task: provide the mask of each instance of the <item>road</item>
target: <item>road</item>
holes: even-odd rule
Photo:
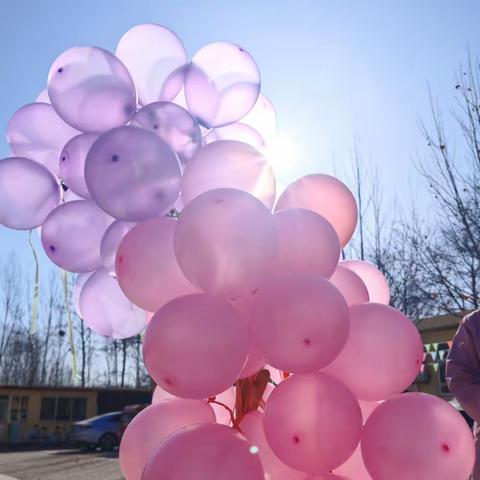
[[[0,480],[120,480],[124,478],[121,473],[118,462],[118,455],[114,453],[100,453],[82,452],[78,450],[38,450],[40,451],[0,452]]]

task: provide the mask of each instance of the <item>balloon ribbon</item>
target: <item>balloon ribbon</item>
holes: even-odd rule
[[[32,305],[31,314],[31,323],[30,332],[32,335],[35,334],[36,328],[36,324],[38,313],[39,287],[39,263],[37,254],[34,246],[32,240],[32,230],[30,230],[28,240],[29,244],[31,248],[35,264],[34,285]]]
[[[73,324],[72,317],[69,305],[68,288],[68,272],[64,270],[62,271],[64,294],[64,299],[68,322],[69,341],[72,363],[72,377],[74,384],[77,378],[77,370],[76,353],[73,334]]]

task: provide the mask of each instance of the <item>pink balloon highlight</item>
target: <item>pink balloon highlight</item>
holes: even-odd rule
[[[357,223],[358,211],[355,198],[346,185],[334,177],[322,174],[312,174],[300,178],[289,185],[280,196],[275,207],[275,211],[291,208],[304,208],[315,212],[323,216],[332,224],[338,235],[342,248],[346,245],[352,237]]]
[[[310,374],[296,374],[283,381],[271,394],[267,401],[264,422],[266,438],[270,447],[280,460],[295,469],[309,473],[326,473],[344,463],[353,453],[360,439],[362,428],[362,416],[358,402],[348,388],[334,378],[323,373],[312,373]]]
[[[309,274],[286,274],[268,278],[260,286],[253,300],[253,325],[254,339],[269,364],[281,370],[291,372],[313,372],[325,367],[337,357],[347,341],[350,327],[348,307],[340,292],[328,281],[318,276]]]
[[[423,358],[423,344],[418,331],[410,319],[399,311],[386,305],[374,303],[364,303],[350,307],[350,333],[345,346],[339,356],[325,370],[345,383],[359,399],[371,401],[385,399],[402,392],[411,384],[418,374]]]
[[[203,193],[189,203],[181,213],[174,235],[175,254],[180,267],[189,280],[207,293],[233,298],[246,295],[256,289],[262,276],[273,269],[277,254],[277,242],[278,236],[273,217],[268,210],[259,200],[245,192],[233,189],[216,189]]]
[[[142,222],[129,231],[121,241],[117,250],[115,271],[121,288],[127,297],[134,303],[145,310],[155,312],[169,301],[181,296],[198,292],[198,289],[187,280],[177,264],[174,252],[173,239],[175,229],[178,221],[172,218],[163,217]]]
[[[368,302],[369,300],[369,295],[367,287],[361,278],[353,271],[339,264],[330,279],[331,283],[335,285],[340,291],[344,297],[348,305],[351,306],[356,304]]]
[[[247,328],[239,318],[237,313],[232,306],[222,299],[202,294],[196,294],[177,298],[167,304],[158,311],[149,323],[145,334],[143,348],[145,364],[151,376],[160,387],[178,397],[198,399],[211,397],[224,391],[236,381],[246,361],[250,342]]]
[[[245,143],[233,140],[224,140],[211,143],[205,146],[192,158],[187,167],[182,180],[182,198],[185,205],[202,193],[218,188],[233,188],[247,192],[259,199],[271,210],[275,200],[276,185],[272,169],[262,154],[255,148]]]
[[[341,250],[338,237],[332,225],[323,217],[310,210],[302,209],[285,209],[277,212],[274,216],[278,231],[278,270],[282,273],[305,273],[316,274],[329,279],[336,269]]]
[[[377,407],[368,420],[362,437],[361,448],[366,467],[372,478],[376,480],[410,480],[414,478],[445,480],[467,480],[470,476],[474,463],[475,451],[472,433],[462,416],[445,401],[431,395],[420,393],[408,393],[387,400]]]
[[[250,443],[238,432],[228,427],[217,424],[205,424],[188,427],[172,435],[161,444],[150,459],[143,473],[142,480],[191,480],[195,478],[213,480],[264,480],[264,474],[258,455],[253,451]]]
[[[0,223],[10,228],[20,230],[28,230],[40,226],[51,212],[58,206],[61,200],[61,190],[57,179],[46,167],[30,159],[19,157],[11,157],[0,160]]]
[[[372,302],[381,303],[388,305],[390,300],[390,289],[386,279],[382,272],[381,272],[372,264],[366,261],[356,260],[347,260],[339,263],[341,267],[347,268],[357,274],[364,283],[367,288],[369,296],[369,300]]]
[[[142,474],[146,463],[159,445],[170,435],[182,428],[193,424],[214,422],[214,414],[212,409],[205,401],[197,400],[171,399],[152,405],[141,411],[128,425],[123,435],[120,446],[119,455],[120,466],[127,480],[140,480],[145,478]]]

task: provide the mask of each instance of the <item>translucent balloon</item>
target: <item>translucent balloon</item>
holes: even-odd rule
[[[304,480],[306,474],[293,469],[282,462],[273,452],[268,444],[265,435],[263,420],[265,415],[257,411],[249,411],[242,419],[239,426],[242,432],[253,446],[258,447],[258,452],[266,477],[270,480]]]
[[[309,210],[293,208],[277,212],[274,216],[278,231],[278,271],[284,273],[307,273],[316,274],[329,279],[336,268],[341,251],[338,237],[332,225],[323,217]]]
[[[369,294],[366,286],[362,279],[353,271],[341,265],[338,265],[333,275],[331,276],[330,280],[341,292],[349,306],[361,303],[369,302]]]
[[[265,366],[266,362],[261,350],[257,345],[253,344],[251,345],[248,355],[247,360],[242,371],[239,376],[239,379],[248,378],[257,373]]]
[[[348,388],[334,378],[322,373],[296,374],[283,381],[272,393],[267,401],[264,424],[266,437],[270,447],[280,460],[293,468],[310,473],[326,473],[344,463],[354,451],[360,439],[362,428],[362,415],[357,401]]]
[[[192,285],[185,277],[178,265],[175,257],[173,245],[173,237],[177,221],[171,218],[163,217],[156,219],[151,219],[138,225],[125,235],[117,250],[116,273],[120,286],[126,295],[137,305],[146,310],[155,312],[166,303],[180,296],[198,292],[197,288]]]
[[[144,339],[144,358],[147,369],[154,380],[160,387],[179,397],[200,399],[216,395],[224,391],[235,382],[246,361],[249,345],[249,339],[247,329],[232,306],[219,298],[201,294],[195,294],[178,298],[168,303],[157,312],[148,325]]]
[[[137,88],[140,100],[144,105],[161,100],[169,101],[174,98],[183,86],[184,76],[183,66],[187,63],[187,55],[184,47],[179,38],[170,30],[162,26],[154,24],[141,24],[130,29],[121,37],[116,50],[116,56],[126,65],[134,80]]]
[[[65,123],[57,114],[51,105],[44,103],[32,103],[24,106],[15,112],[9,121],[7,129],[7,140],[13,153],[17,156],[25,157],[40,163],[50,169],[54,174],[59,175],[59,155],[65,144],[73,137],[81,133]]]
[[[399,311],[386,305],[374,303],[363,303],[350,307],[350,332],[346,345],[334,362],[327,367],[325,371],[335,376],[345,383],[360,400],[381,400],[402,392],[412,383],[419,371],[423,358],[423,345],[418,331],[410,319]]]
[[[217,480],[264,480],[264,473],[258,456],[240,433],[228,427],[217,424],[205,424],[188,427],[172,435],[161,444],[150,459],[143,473],[142,480],[190,480],[194,479]]]
[[[241,123],[250,126],[258,132],[269,148],[275,142],[277,135],[277,121],[275,108],[270,100],[262,94],[260,94],[255,104],[245,117],[242,118]]]
[[[364,283],[368,291],[370,301],[378,303],[389,304],[390,298],[390,290],[385,277],[374,265],[366,261],[356,260],[341,261],[339,265],[352,271],[358,275]]]
[[[259,199],[271,210],[274,204],[276,187],[274,174],[271,167],[260,152],[253,147],[242,142],[231,140],[223,140],[206,145],[192,158],[187,167],[182,180],[182,198],[185,205],[202,193],[217,188],[233,188],[247,192]]]
[[[121,291],[117,281],[106,270],[100,270],[89,277],[82,288],[80,295],[80,309],[83,319],[89,328],[101,335],[108,337],[121,339],[131,337],[137,335],[143,331],[146,325],[146,318],[144,312],[129,301]]]
[[[233,411],[235,407],[236,399],[236,390],[233,385],[223,392],[215,396],[215,401],[221,403],[229,408]],[[228,425],[231,423],[231,416],[229,411],[223,406],[216,403],[210,403],[215,413],[216,418],[216,422],[221,424]]]
[[[260,74],[257,66],[251,55],[242,48],[234,44],[223,42],[209,43],[199,50],[194,56],[185,79],[185,95],[190,112],[195,115],[200,123],[208,128],[223,126],[238,121],[249,112],[257,100],[260,89]]]
[[[81,197],[86,198],[90,198],[90,194],[86,185],[84,172],[85,168],[85,162],[88,151],[99,135],[86,133],[73,137],[65,146],[60,154],[60,171],[59,175],[63,182],[68,188]]]
[[[204,141],[206,145],[216,141],[227,140],[233,140],[245,143],[255,148],[261,152],[264,153],[266,149],[266,145],[262,136],[251,126],[240,123],[236,123],[213,129],[205,136]]]
[[[407,393],[383,402],[372,414],[367,422],[362,439],[362,451],[367,469],[374,480],[410,480],[414,478],[444,480],[467,480],[473,468],[475,456],[475,451],[472,434],[462,415],[445,401],[431,395],[420,393]]]
[[[323,216],[330,222],[337,232],[342,247],[346,245],[353,235],[357,221],[358,211],[355,199],[351,191],[340,181],[334,177],[322,174],[311,174],[298,179],[287,187],[281,195],[277,202],[275,209],[276,211],[288,208],[305,208],[313,211]]]
[[[81,197],[73,192],[73,191],[69,189],[63,192],[63,196],[62,200],[64,204],[65,203],[77,200],[83,200],[86,198]]]
[[[146,129],[151,131],[167,142],[172,149],[177,155],[182,164],[185,165],[188,161],[200,148],[202,144],[202,135],[198,123],[187,110],[173,103],[167,102],[156,102],[145,106],[135,115],[132,121],[132,125]]]
[[[29,159],[20,157],[10,157],[0,160],[0,223],[12,229],[26,230],[35,228],[41,225],[47,216],[61,201],[60,185],[54,175],[45,167]]]
[[[50,213],[43,225],[41,233],[42,244],[47,255],[55,264],[68,271],[81,273],[102,269],[102,264],[100,254],[100,245],[103,235],[113,219],[100,210],[92,200],[78,200],[62,204]]]
[[[50,103],[50,100],[48,96],[48,92],[47,88],[45,88],[39,93],[35,101],[35,102],[46,103]]]
[[[115,261],[118,248],[123,238],[137,223],[127,222],[116,220],[109,227],[106,231],[102,239],[100,247],[100,254],[104,268],[111,274],[115,274]]]
[[[92,146],[87,156],[85,167],[85,177],[87,186],[93,199],[107,212],[118,219],[136,222],[163,215],[173,206],[179,195],[181,171],[177,156],[166,143],[156,135],[143,129],[132,127],[120,127],[103,134]]]
[[[80,306],[80,297],[81,291],[85,283],[88,279],[95,272],[89,272],[80,274],[76,278],[75,283],[72,289],[72,301],[76,314],[80,317],[82,317]]]
[[[174,236],[174,244],[177,261],[187,278],[208,293],[233,297],[240,296],[255,289],[261,277],[273,268],[277,253],[277,233],[273,217],[265,206],[255,198],[243,191],[231,189],[215,189],[202,194],[189,203],[182,212]]]
[[[53,62],[48,75],[48,94],[52,105],[63,120],[74,127],[84,132],[104,132],[110,129],[126,124],[135,113],[136,105],[136,92],[135,87],[128,71],[121,61],[108,51],[97,47],[75,47],[65,51]]]
[[[340,292],[328,281],[316,275],[306,274],[284,274],[266,279],[255,294],[253,302],[254,334],[255,340],[269,364],[281,370],[291,372],[309,372],[321,369],[334,360],[346,343],[349,332],[349,317],[347,305]]]
[[[150,403],[154,404],[162,402],[165,400],[169,400],[173,399],[178,398],[166,391],[161,388],[157,385],[154,390],[152,397],[152,402]]]
[[[146,463],[156,449],[164,439],[179,429],[192,424],[214,422],[214,414],[212,409],[205,401],[177,399],[171,399],[150,406],[140,412],[128,425],[122,437],[119,453],[120,466],[125,477],[129,480],[139,480],[145,478],[142,474]]]

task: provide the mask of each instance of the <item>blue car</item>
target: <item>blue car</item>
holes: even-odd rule
[[[110,451],[119,445],[122,431],[122,412],[111,412],[74,423],[72,427],[72,439],[73,443],[81,447],[89,449],[94,449],[99,448],[104,451]]]

